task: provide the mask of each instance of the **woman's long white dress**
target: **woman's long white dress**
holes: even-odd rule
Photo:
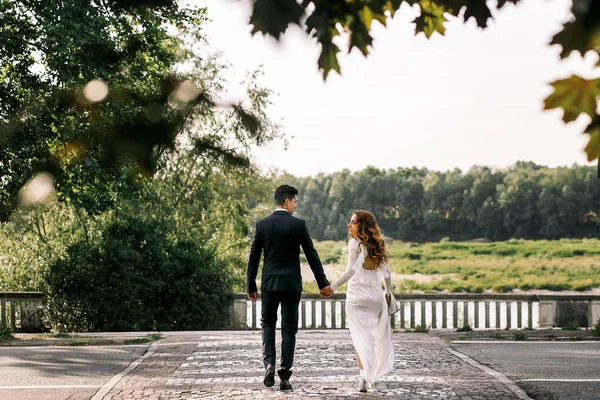
[[[348,265],[346,271],[330,286],[334,291],[348,281],[348,286],[346,294],[346,308],[351,336],[356,350],[363,366],[361,376],[368,382],[372,383],[393,369],[394,355],[391,337],[391,327],[387,309],[387,302],[380,286],[383,279],[386,293],[391,293],[391,277],[389,265],[383,261],[376,270],[368,270],[363,267],[367,253],[366,246],[355,239],[350,239],[348,246]]]

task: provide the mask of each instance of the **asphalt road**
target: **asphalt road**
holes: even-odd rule
[[[561,342],[525,342],[503,341],[496,342],[484,341],[463,342],[457,341],[451,344],[452,348],[472,358],[480,363],[503,373],[510,379],[517,383],[531,398],[538,400],[600,400],[600,342],[596,341]]]
[[[139,358],[147,350],[148,345],[138,346],[105,346],[73,347],[69,346],[51,347],[0,347],[0,400],[62,400],[66,399],[75,400],[90,399],[108,380],[128,366],[131,362]]]

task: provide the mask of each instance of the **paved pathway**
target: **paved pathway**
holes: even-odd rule
[[[502,375],[478,364],[469,358],[453,351],[440,339],[428,334],[394,333],[395,370],[377,382],[374,389],[365,394],[357,392],[358,375],[349,333],[345,330],[335,331],[299,331],[297,339],[297,349],[291,382],[294,388],[292,392],[281,392],[278,388],[278,378],[273,388],[266,388],[262,383],[261,347],[260,333],[256,331],[234,332],[190,332],[177,335],[167,334],[167,338],[152,345],[147,353],[101,389],[93,399],[160,400],[191,399],[312,399],[316,398],[335,399],[371,398],[436,399],[529,399],[520,389]]]

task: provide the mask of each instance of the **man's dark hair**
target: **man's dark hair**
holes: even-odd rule
[[[276,205],[281,206],[284,204],[286,199],[292,200],[296,196],[298,195],[298,190],[294,187],[287,185],[280,185],[276,190],[274,196],[275,201]]]

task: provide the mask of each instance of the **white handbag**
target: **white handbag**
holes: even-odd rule
[[[393,294],[389,294],[390,297],[390,300],[388,304],[388,314],[391,315],[395,314],[396,313],[400,310],[395,299]],[[386,299],[387,301],[387,296],[388,294],[386,294]]]

